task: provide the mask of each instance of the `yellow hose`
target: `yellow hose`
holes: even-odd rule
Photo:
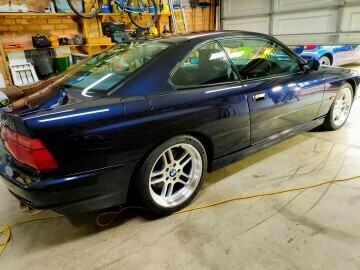
[[[247,199],[267,196],[279,194],[289,192],[313,188],[327,184],[339,182],[341,182],[353,180],[357,178],[360,178],[360,175],[359,175],[351,177],[342,179],[337,179],[324,181],[316,184],[293,188],[282,190],[272,192],[257,194],[241,196],[239,196],[227,199],[212,203],[196,207],[184,209],[174,213],[172,214],[178,214],[196,210],[198,210],[210,207],[215,206],[233,201]]]
[[[56,216],[51,216],[36,218],[26,219],[13,224],[12,225],[8,225],[0,222],[0,226],[4,228],[0,231],[0,235],[2,235],[6,238],[1,242],[0,243],[0,257],[4,251],[6,247],[6,246],[10,240],[11,236],[11,228],[27,223],[37,221],[51,219],[57,218],[64,217],[64,215],[54,215]]]

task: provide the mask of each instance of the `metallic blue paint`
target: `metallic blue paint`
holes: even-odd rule
[[[353,62],[360,60],[360,45],[342,45],[338,46],[317,46],[316,49],[310,50],[306,49],[305,46],[292,47],[292,49],[304,59],[307,60],[313,59],[318,60],[323,56],[327,56],[330,60],[332,65],[338,66]]]
[[[10,191],[22,202],[34,208],[52,208],[63,213],[83,212],[111,206],[126,202],[130,182],[140,163],[153,149],[166,140],[178,134],[190,134],[198,138],[205,146],[209,162],[209,171],[213,170],[271,145],[322,123],[331,105],[331,97],[335,96],[340,86],[347,81],[357,87],[360,83],[359,74],[341,68],[323,67],[318,71],[304,72],[263,79],[238,81],[224,84],[210,85],[193,89],[177,91],[168,80],[171,73],[178,64],[199,44],[212,40],[248,36],[274,39],[265,35],[246,32],[215,32],[163,39],[173,45],[145,65],[119,85],[106,97],[82,97],[79,93],[54,85],[42,91],[40,100],[32,101],[31,108],[15,108],[13,113],[2,113],[1,118],[3,123],[10,123],[17,132],[39,139],[44,143],[59,164],[59,169],[47,171],[37,171],[15,161],[2,144],[0,171]],[[265,94],[264,100],[255,102],[252,96],[259,93]],[[298,57],[299,65],[305,65],[304,60]],[[287,49],[291,54],[296,55],[291,50]]]

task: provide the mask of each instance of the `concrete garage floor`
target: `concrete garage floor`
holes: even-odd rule
[[[277,195],[234,202],[198,211],[155,219],[143,210],[130,210],[121,216],[108,228],[99,228],[95,223],[96,213],[31,223],[13,229],[13,237],[0,261],[0,269],[271,269],[360,269],[360,192],[360,178],[349,182],[330,184],[316,188]],[[235,196],[266,192],[307,185],[329,179],[349,177],[360,174],[360,100],[356,101],[347,124],[340,131],[330,132],[316,130],[297,136],[207,176],[205,185],[191,206],[197,206]],[[17,202],[0,183],[0,220],[10,224],[28,217],[19,211]],[[49,211],[38,215],[43,216],[53,214]],[[356,67],[360,70],[360,63]]]

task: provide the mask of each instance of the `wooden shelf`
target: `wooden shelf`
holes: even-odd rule
[[[9,49],[4,49],[4,52],[19,51],[33,50],[40,49],[51,49],[65,47],[70,47],[85,46],[83,45],[63,45],[59,46],[54,46],[42,48],[28,47],[21,48]]]
[[[94,20],[84,19],[78,16],[74,13],[44,13],[22,12],[0,12],[0,20],[6,18],[6,17],[12,20],[19,18],[26,19],[41,18],[45,19],[58,18],[72,18],[82,31],[83,36],[87,41],[89,37],[89,32],[90,24],[93,25],[95,20],[98,26],[99,37],[103,37],[102,27],[101,23],[110,17],[114,16],[117,18],[126,17],[129,15],[125,12],[117,13],[100,13],[96,16]],[[99,44],[69,45],[53,46],[39,49],[53,49],[58,48],[77,47],[88,54],[90,56],[97,54],[106,49],[116,44],[117,43],[104,44],[103,43]],[[32,47],[29,43],[25,48],[5,49],[4,50],[0,40],[0,53],[5,63],[5,67],[6,73],[10,81],[10,85],[14,86],[13,85],[11,74],[7,57],[11,52],[22,51],[28,51],[37,50],[37,48]],[[162,28],[164,24],[167,25],[169,24],[161,21],[166,19],[164,18],[171,16],[171,13],[158,13],[158,18],[156,22],[156,26],[158,29],[159,33],[162,33]],[[147,16],[154,16],[154,13],[148,13]],[[119,21],[119,19],[114,19],[114,21]]]
[[[77,15],[73,13],[44,13],[20,12],[0,12],[0,16],[25,16],[44,17],[77,17]]]
[[[112,46],[116,44],[117,43],[105,43],[107,44],[103,43],[105,44],[89,44],[79,45],[82,46],[88,47],[99,46]]]
[[[44,17],[73,17],[71,18],[79,17],[75,14],[73,13],[45,13],[19,12],[0,12],[0,16],[25,16]],[[121,13],[100,13],[96,16],[122,16],[125,14]],[[158,13],[158,15],[162,15],[171,16],[171,13]],[[156,14],[152,13],[146,13],[148,14],[143,14],[146,15],[153,16]]]
[[[117,43],[111,43],[109,44],[92,44],[74,45],[66,45],[54,46],[42,48],[27,47],[21,48],[9,49],[5,49],[3,50],[4,52],[19,51],[35,50],[38,49],[52,49],[59,48],[74,47],[78,47],[82,46],[86,47],[103,46],[112,46],[116,44]]]
[[[125,14],[119,13],[99,13],[98,16],[122,16]],[[171,16],[171,13],[158,13],[158,15],[164,15]],[[154,16],[156,14],[154,13],[146,13],[148,14],[143,14],[143,16],[146,15],[150,16]]]

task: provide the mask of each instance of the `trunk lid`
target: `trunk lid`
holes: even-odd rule
[[[13,102],[11,114],[17,115],[22,117],[29,116],[33,114],[41,111],[58,110],[68,105],[90,101],[104,96],[100,94],[95,94],[90,97],[88,97],[81,95],[81,91],[70,89],[64,87],[58,86],[50,86],[46,88],[14,103]]]

